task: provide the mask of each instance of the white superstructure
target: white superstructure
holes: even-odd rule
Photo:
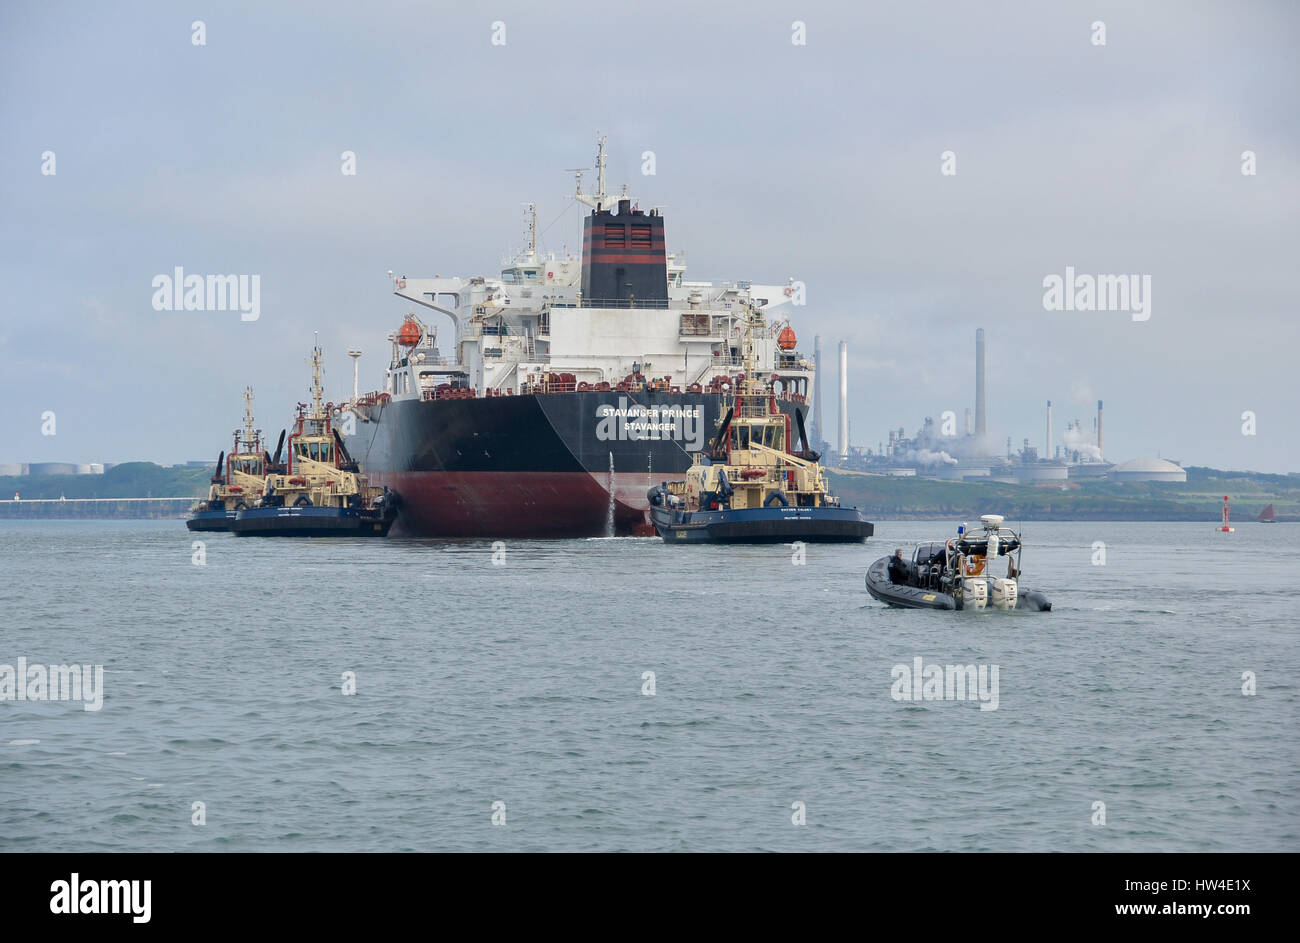
[[[794,336],[781,310],[798,298],[797,283],[759,285],[748,282],[687,281],[682,253],[666,255],[667,299],[651,300],[589,300],[582,298],[582,260],[573,254],[537,253],[535,208],[531,206],[530,245],[496,275],[465,278],[394,278],[394,294],[450,320],[451,342],[439,348],[437,329],[420,319],[420,343],[402,346],[394,332],[394,356],[385,391],[395,398],[422,395],[448,386],[480,396],[521,394],[547,387],[550,378],[565,377],[574,388],[608,389],[636,374],[684,391],[706,387],[718,376],[733,376],[742,369],[741,337],[746,305],[756,305],[767,317],[753,339],[760,372],[776,376],[779,395],[809,400],[815,366],[793,349]],[[600,185],[598,194],[582,194],[580,173],[575,199],[594,208],[629,205],[627,194],[612,198],[604,193],[603,138],[597,160]]]

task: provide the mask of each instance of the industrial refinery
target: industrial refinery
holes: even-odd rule
[[[1173,461],[1144,457],[1118,464],[1106,460],[1104,441],[1104,402],[1098,399],[1095,414],[1088,421],[1077,417],[1068,419],[1058,439],[1054,435],[1053,400],[1046,399],[1041,448],[1028,437],[1021,438],[1018,448],[1011,436],[1000,442],[989,437],[985,330],[979,327],[975,334],[974,403],[959,417],[951,410],[937,418],[928,415],[911,435],[903,425],[889,428],[886,438],[871,446],[852,445],[848,403],[847,341],[838,342],[838,438],[834,445],[825,439],[821,390],[823,365],[820,336],[814,339],[815,377],[812,438],[831,466],[839,469],[900,477],[921,477],[955,481],[976,480],[1027,484],[1060,483],[1063,488],[1078,480],[1139,481],[1186,481],[1186,471]]]

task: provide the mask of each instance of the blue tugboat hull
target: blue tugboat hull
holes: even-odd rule
[[[852,508],[779,507],[712,511],[680,511],[652,505],[649,514],[659,536],[669,543],[704,542],[746,543],[839,542],[861,543],[874,534],[874,527],[859,510]]]
[[[381,511],[357,509],[308,506],[302,507],[263,507],[241,510],[229,530],[238,536],[331,537],[382,537],[386,535],[396,516],[396,508],[390,506]]]
[[[229,531],[236,517],[236,511],[232,509],[196,511],[186,522],[189,531]]]

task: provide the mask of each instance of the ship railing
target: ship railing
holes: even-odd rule
[[[617,308],[630,309],[634,308],[657,309],[666,309],[670,307],[670,299],[642,299],[628,298],[614,299],[578,298],[577,307],[592,308]]]
[[[458,362],[451,358],[447,357],[431,357],[426,355],[424,360],[420,361],[415,361],[408,357],[400,358],[395,366],[402,367],[415,366],[419,368],[430,367],[456,367],[461,366]]]
[[[541,380],[523,385],[517,395],[529,395],[597,391],[630,392],[661,392],[679,394],[683,392],[683,387],[674,384],[667,378],[629,382],[625,380],[617,383],[603,382],[593,383],[567,379]],[[509,396],[516,395],[514,388],[487,388],[482,391],[472,387],[457,387],[443,384],[434,388],[421,390],[420,399],[426,402]],[[379,391],[360,395],[355,401],[355,406],[372,407],[391,398],[387,392]],[[718,394],[723,392],[722,384],[713,382],[702,384],[697,382],[689,385],[684,392]],[[799,393],[781,392],[776,395],[778,400],[806,404],[807,398]],[[734,388],[735,377],[726,377],[725,382]]]

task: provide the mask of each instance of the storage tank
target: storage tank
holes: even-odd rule
[[[1186,482],[1186,470],[1171,462],[1156,458],[1139,458],[1114,466],[1107,475],[1110,480],[1123,482],[1153,481]]]

